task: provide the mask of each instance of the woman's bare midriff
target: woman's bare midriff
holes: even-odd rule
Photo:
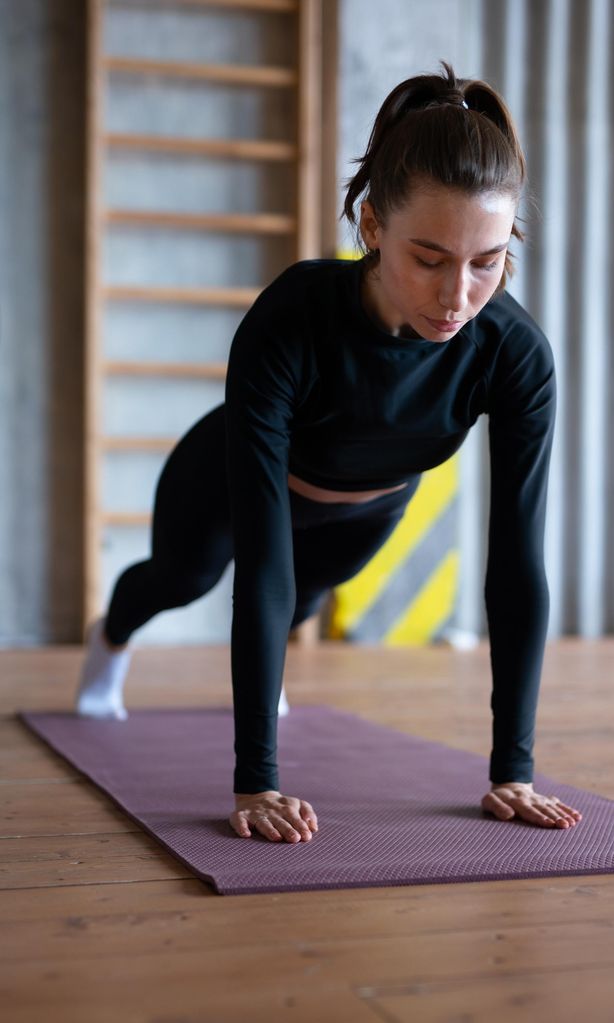
[[[371,500],[388,493],[403,489],[409,484],[403,483],[392,488],[364,491],[336,491],[322,488],[307,482],[294,475],[288,473],[288,487],[301,495],[314,500],[324,502],[362,502]]]

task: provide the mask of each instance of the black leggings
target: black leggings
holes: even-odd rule
[[[224,418],[224,403],[206,414],[181,438],[164,465],[156,487],[152,527],[151,558],[129,566],[116,581],[107,614],[105,632],[112,644],[125,644],[133,632],[163,610],[185,606],[209,592],[220,579],[233,556],[233,547],[226,473]],[[397,526],[421,479],[416,473],[405,488],[365,502],[323,502],[311,500],[290,490],[294,567],[297,597],[292,629],[316,612],[331,588],[353,577],[371,558]]]

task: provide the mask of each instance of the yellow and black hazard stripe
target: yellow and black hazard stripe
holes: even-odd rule
[[[427,644],[439,638],[453,616],[458,588],[459,560],[457,529],[458,491],[458,453],[439,466],[425,472],[398,525],[382,546],[356,576],[332,590],[327,634],[329,638],[394,646]]]

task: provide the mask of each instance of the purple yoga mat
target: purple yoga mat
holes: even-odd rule
[[[26,725],[111,797],[135,821],[192,871],[222,895],[318,889],[445,883],[614,872],[614,802],[537,773],[533,776],[536,791],[557,796],[583,813],[583,820],[568,829],[542,828],[517,819],[502,822],[480,808],[480,800],[489,789],[487,758],[393,730],[349,713],[321,705],[297,706],[277,724],[281,791],[309,800],[318,816],[319,830],[308,843],[271,842],[255,832],[250,839],[241,838],[231,829],[234,725],[230,708],[147,709],[131,710],[127,721],[97,721],[62,712],[17,712]]]

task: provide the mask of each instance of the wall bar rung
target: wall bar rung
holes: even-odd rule
[[[117,57],[107,57],[104,61],[104,67],[108,72],[141,75],[154,75],[166,77],[210,81],[220,84],[271,87],[293,87],[297,84],[298,78],[296,71],[291,68],[249,65],[228,65],[199,64],[191,62],[164,61]]]
[[[298,150],[294,143],[282,141],[239,139],[196,139],[137,134],[109,133],[103,138],[108,148],[189,155],[243,160],[288,162],[297,160]]]
[[[192,379],[195,377],[224,380],[227,368],[227,363],[179,363],[130,361],[108,361],[103,364],[102,370],[108,375],[123,376],[134,376],[187,377]]]
[[[199,230],[225,233],[290,235],[296,231],[296,218],[282,214],[265,213],[261,214],[200,214],[169,212],[153,210],[110,209],[105,212],[105,220],[109,223],[132,226],[145,226],[175,228],[182,230]]]
[[[250,11],[266,13],[292,13],[296,12],[298,0],[158,0],[156,6],[162,9],[186,7],[216,8],[227,11],[244,9]],[[108,7],[124,8],[127,6],[126,0],[109,0]]]
[[[152,437],[138,437],[118,436],[110,437],[109,436],[100,438],[99,443],[102,450],[109,451],[156,451],[165,452],[170,450],[177,442],[179,437],[172,438]]]
[[[151,513],[108,512],[104,512],[101,516],[103,526],[118,526],[141,527],[148,526],[151,521]]]
[[[102,289],[104,299],[115,301],[135,301],[230,307],[243,307],[248,308],[256,299],[260,293],[261,289],[255,288],[181,288],[126,286],[107,286]]]

